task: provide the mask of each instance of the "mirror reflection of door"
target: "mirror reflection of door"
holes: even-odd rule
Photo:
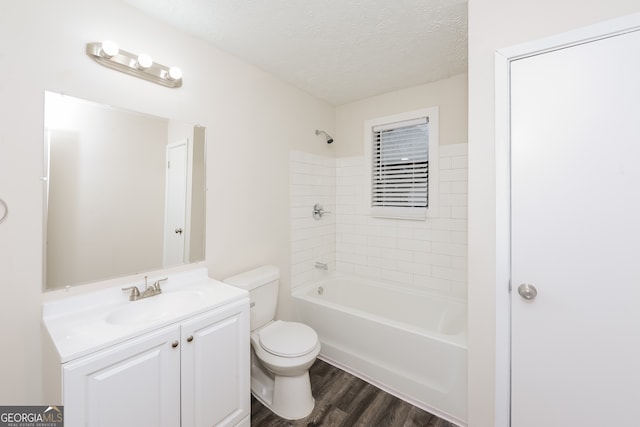
[[[164,248],[163,263],[165,267],[182,264],[184,260],[186,225],[187,170],[187,153],[188,141],[184,140],[167,146],[166,193],[165,204]]]

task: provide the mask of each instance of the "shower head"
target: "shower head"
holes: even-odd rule
[[[329,134],[324,131],[316,129],[315,132],[316,135],[320,135],[321,134],[325,136],[327,144],[329,144],[333,143],[334,139]]]

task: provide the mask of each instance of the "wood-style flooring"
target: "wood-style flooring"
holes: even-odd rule
[[[252,396],[251,405],[251,427],[307,426],[348,427],[360,426],[367,427],[456,427],[455,425],[407,403],[346,372],[318,359],[310,369],[312,392],[316,402],[314,409],[310,415],[302,419],[293,421],[284,419],[275,415]]]

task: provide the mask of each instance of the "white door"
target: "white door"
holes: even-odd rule
[[[515,427],[566,426],[640,426],[640,30],[513,61],[511,69],[511,177],[512,389],[511,425]],[[538,296],[527,301],[517,290],[521,284],[534,285]]]
[[[177,265],[184,263],[184,255],[186,227],[187,172],[187,140],[178,143],[167,145],[167,165],[165,222],[164,239],[164,258],[163,262],[165,267]]]

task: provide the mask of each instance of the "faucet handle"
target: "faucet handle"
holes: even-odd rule
[[[168,277],[164,277],[166,278],[156,280],[154,284],[152,285],[155,290],[159,292],[163,291],[162,290],[160,286],[160,282],[162,282],[168,280]]]
[[[122,288],[122,291],[127,291],[131,290],[131,293],[129,299],[130,301],[134,301],[138,299],[140,296],[140,292],[137,286],[132,286],[130,287]]]

